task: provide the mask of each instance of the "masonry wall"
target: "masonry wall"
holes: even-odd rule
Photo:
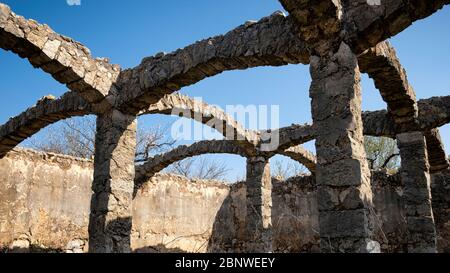
[[[37,247],[42,246],[49,248],[59,249],[66,246],[71,239],[86,239],[90,198],[90,182],[92,178],[92,164],[88,161],[66,157],[15,149],[5,158],[0,161],[0,244],[4,247],[10,246],[20,248],[26,248],[32,244]]]
[[[0,161],[0,247],[5,251],[44,251],[87,252],[87,231],[93,170],[92,162],[64,156],[48,154],[27,150],[15,150]],[[162,174],[156,176],[137,192],[133,206],[133,229],[131,237],[133,251],[140,252],[241,252],[245,226],[245,183],[230,185],[213,181],[192,181],[180,176]],[[274,181],[273,194],[273,220],[274,249],[278,252],[319,252],[319,239],[317,202],[313,177],[298,177],[285,181]],[[403,214],[401,182],[398,176],[390,176],[383,173],[374,173],[373,178],[374,201],[377,215],[378,237],[385,252],[404,252],[406,230]],[[449,189],[450,173],[444,173],[433,178],[433,190],[440,249],[448,252],[450,239],[449,200]]]

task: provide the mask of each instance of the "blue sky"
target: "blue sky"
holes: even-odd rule
[[[81,0],[81,6],[69,6],[65,0],[1,0],[13,9],[16,13],[49,25],[56,31],[73,38],[89,47],[95,57],[109,57],[113,63],[119,64],[124,68],[132,67],[140,63],[141,58],[163,51],[168,52],[188,45],[198,40],[224,33],[249,20],[256,20],[283,8],[276,0],[229,0],[225,1],[209,0],[132,0],[128,1],[108,0]],[[205,102],[222,106],[239,104],[246,105],[280,105],[281,126],[311,121],[309,91],[310,78],[307,65],[291,65],[283,67],[264,67],[241,71],[226,72],[215,77],[207,79],[193,86],[182,89],[182,93],[195,97],[202,97]],[[418,22],[391,40],[408,74],[409,79],[416,91],[418,98],[447,95],[450,91],[450,37],[448,29],[450,25],[450,7],[447,7],[427,19]],[[10,117],[18,114],[47,94],[62,95],[68,88],[59,84],[44,72],[32,68],[28,62],[19,58],[11,53],[0,50],[0,91],[3,98],[0,103],[0,123],[4,123]],[[363,110],[378,110],[386,107],[372,81],[363,75]],[[243,176],[245,172],[245,159],[235,156],[215,156],[208,157],[223,160],[231,170],[230,179]],[[139,125],[147,127],[174,122],[176,118],[156,115],[140,118]],[[446,140],[450,138],[450,127],[444,126],[442,130],[443,138],[446,143],[447,152],[450,152],[450,144]],[[307,148],[314,150],[314,143],[308,143]],[[34,137],[39,139],[44,134],[39,134]]]

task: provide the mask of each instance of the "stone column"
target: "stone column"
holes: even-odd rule
[[[397,135],[397,139],[401,157],[401,177],[404,185],[405,216],[407,221],[408,241],[408,252],[415,253],[433,253],[437,251],[436,244],[436,233],[434,220],[431,201],[431,184],[426,143],[423,132],[410,132]]]
[[[130,252],[130,236],[132,225],[132,199],[135,170],[134,159],[135,161],[136,133],[136,120],[135,116],[126,115],[116,110],[110,111],[97,117],[97,128],[95,148],[94,179],[92,187],[93,193],[91,201],[91,210],[89,228],[89,252],[112,253],[117,253]]]
[[[318,190],[319,222],[322,252],[380,252],[380,244],[373,240],[374,234],[373,226],[374,220],[370,174],[363,143],[363,128],[361,114],[361,97],[360,74],[356,56],[346,44],[342,43],[338,51],[325,57],[311,56],[311,65],[312,85],[310,91],[310,95],[312,99],[312,110],[314,125],[317,131],[316,146],[318,163],[316,177]]]
[[[432,201],[433,213],[436,227],[437,239],[437,251],[441,253],[450,253],[450,185],[450,170],[442,172],[432,175],[431,183],[432,195]]]
[[[254,253],[269,253],[273,251],[272,244],[272,223],[271,219],[272,199],[272,182],[271,178],[269,160],[263,157],[247,158],[247,172],[246,187],[247,191],[246,198],[247,209],[246,220],[246,233],[245,252]]]

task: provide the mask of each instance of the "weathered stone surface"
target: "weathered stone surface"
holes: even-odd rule
[[[388,42],[383,42],[366,51],[358,57],[359,65],[362,72],[368,73],[370,77],[374,80],[376,86],[380,92],[383,99],[388,104],[388,112],[393,118],[398,131],[413,130],[417,127],[418,108],[415,93],[408,81],[406,72],[400,63],[395,51]]]
[[[78,252],[83,244],[83,251],[87,253],[88,227],[91,187],[93,172],[93,162],[65,156],[16,149],[0,160],[0,172],[8,175],[0,176],[0,249],[8,250],[12,245],[30,245],[30,249],[16,249],[16,251],[35,252]],[[245,183],[230,185],[213,181],[191,181],[180,176],[157,174],[139,190],[133,202],[133,228],[131,239],[132,250],[139,252],[242,252],[244,249],[241,243],[245,239],[246,193]],[[319,230],[316,185],[315,178],[307,176],[293,178],[286,181],[273,180],[272,201],[272,231],[274,252],[319,252]],[[404,221],[403,186],[399,175],[390,176],[380,172],[372,175],[375,210],[377,215],[376,238],[381,243],[383,252],[406,252],[406,226]],[[448,224],[449,214],[448,188],[449,172],[443,172],[433,177],[433,205],[439,240],[439,251],[448,252],[448,246],[450,241]]]
[[[222,154],[233,154],[240,155],[243,157],[247,157],[254,153],[254,150],[245,150],[233,141],[225,140],[208,140],[198,142],[191,145],[182,145],[164,154],[158,155],[147,160],[145,164],[136,167],[136,186],[139,187],[152,176],[158,172],[161,171],[172,164],[176,162],[187,158],[205,154],[215,154],[213,153]]]
[[[417,102],[419,111],[418,120],[420,130],[425,132],[445,125],[450,122],[450,96],[444,96],[440,97],[434,97],[427,99],[420,100]],[[387,111],[381,110],[382,111],[367,112],[363,113],[364,133],[366,135],[395,137],[396,133],[402,133],[402,131],[397,131],[393,118],[388,115]]]
[[[450,252],[450,210],[449,206],[450,202],[450,183],[449,170],[435,174],[432,177],[432,182],[431,186],[432,190],[432,197],[433,213],[436,225],[437,235],[438,251],[447,253]]]
[[[310,176],[294,177],[285,181],[272,180],[273,189],[272,190],[272,235],[274,252],[283,253],[316,253],[320,252],[320,244],[318,210],[317,205],[316,182],[314,177]]]
[[[307,43],[311,52],[316,55],[322,56],[334,48],[339,46],[338,35],[341,29],[342,6],[339,0],[279,0],[283,6],[296,21],[300,37]]]
[[[218,214],[229,202],[230,186],[217,181],[188,180],[184,177],[167,174],[158,174],[150,179],[138,192],[133,202],[133,222],[132,245],[133,251],[140,252],[182,252],[201,253],[208,252],[211,233],[216,232],[224,235],[230,231],[222,230],[218,231],[214,230],[214,223],[222,220],[232,223],[234,217],[218,219]],[[245,212],[245,207],[240,208]]]
[[[437,252],[436,239],[436,234],[432,208],[431,199],[431,190],[428,158],[425,138],[422,132],[412,132],[397,135],[397,140],[402,162],[401,174],[404,185],[405,205],[405,215],[407,224],[408,236],[408,252]]]
[[[272,180],[270,170],[269,159],[262,157],[249,157],[247,161],[246,192],[246,203],[247,207],[246,222],[246,236],[244,244],[245,252],[254,253],[268,253],[273,252],[272,225]]]
[[[419,129],[425,132],[445,125],[450,122],[450,96],[444,96],[440,97],[435,97],[417,101],[419,113],[418,117]],[[394,138],[397,133],[402,133],[402,131],[397,131],[394,120],[389,114],[387,110],[381,110],[377,111],[368,111],[362,113],[364,135],[375,136],[382,136]],[[280,133],[280,147],[287,147],[304,143],[314,139],[316,132],[314,126],[306,125],[307,126],[295,125],[290,126],[279,129]]]
[[[59,82],[66,85],[73,91],[78,92],[87,102],[99,102],[105,98],[119,74],[121,69],[118,66],[109,64],[105,59],[94,59],[91,55],[89,49],[72,39],[56,33],[49,26],[39,24],[33,20],[28,20],[15,14],[5,5],[0,3],[1,16],[0,17],[0,47],[6,50],[10,50],[23,58],[27,58],[34,67],[40,68],[51,75]]]
[[[312,106],[313,120],[316,128],[317,172],[317,177],[319,208],[319,216],[321,243],[321,249],[325,252],[379,252],[379,245],[374,241],[372,217],[373,207],[370,183],[370,173],[366,159],[363,142],[363,134],[361,112],[361,97],[360,76],[356,57],[347,45],[342,43],[339,50],[328,58],[311,57],[311,74],[313,80],[310,91]],[[340,197],[345,190],[350,200]],[[346,206],[329,206],[334,203],[342,203]],[[340,187],[337,192],[334,187]]]
[[[260,134],[251,130],[246,129],[231,116],[218,107],[207,104],[201,101],[198,101],[182,94],[177,93],[165,96],[155,104],[150,105],[150,107],[139,114],[143,115],[150,114],[183,115],[183,117],[190,118],[195,120],[215,129],[224,136],[227,140],[245,141],[252,145],[257,145],[260,140]]]
[[[28,109],[19,115],[11,119],[6,123],[0,127],[0,158],[15,147],[24,140],[36,133],[43,128],[51,124],[63,119],[90,114],[92,111],[92,107],[76,93],[67,93],[58,99],[48,96],[38,101],[36,105]]]
[[[395,124],[392,117],[388,114],[387,110],[381,110],[377,111],[371,111],[363,112],[362,115],[364,131],[364,135],[381,137],[380,136],[395,138],[397,132]]]
[[[317,170],[322,251],[376,252],[378,246],[372,237],[373,225],[372,192],[369,173],[362,145],[363,132],[369,135],[396,137],[402,140],[403,165],[416,169],[410,170],[403,166],[402,176],[405,184],[406,207],[405,212],[409,230],[408,247],[411,252],[432,252],[436,249],[433,216],[431,209],[428,169],[429,162],[433,172],[447,170],[448,162],[436,128],[450,122],[450,97],[433,98],[418,102],[394,51],[384,40],[400,32],[415,21],[427,17],[450,2],[449,0],[394,0],[375,3],[364,0],[280,0],[291,16],[287,17],[278,12],[257,22],[249,22],[226,34],[204,40],[170,54],[161,53],[143,60],[141,65],[123,72],[104,58],[93,59],[87,48],[71,39],[56,33],[47,26],[14,14],[7,5],[0,4],[0,47],[13,52],[50,74],[84,99],[66,95],[62,99],[47,98],[0,128],[0,158],[24,139],[57,120],[93,112],[99,115],[90,230],[90,250],[97,252],[130,252],[131,212],[131,196],[134,178],[135,116],[144,113],[167,113],[174,109],[197,113],[201,112],[193,100],[180,96],[163,96],[224,71],[268,65],[274,66],[312,62],[312,82],[311,93],[314,125],[296,126],[278,129],[280,140],[273,143],[273,132],[254,132],[246,130],[219,109],[205,105],[207,114],[195,119],[209,125],[213,121],[230,142],[223,141],[218,147],[208,148],[212,142],[195,144],[191,147],[181,147],[169,153],[155,157],[138,172],[143,180],[168,164],[189,156],[223,150],[223,143],[234,143],[231,152],[248,156],[262,155],[266,159],[278,153],[284,154],[306,165],[313,172]],[[361,114],[359,70],[355,54],[360,54],[359,62],[362,69],[370,74],[388,105],[388,110]],[[33,248],[29,233],[24,233],[11,242],[13,248]],[[81,238],[75,238],[66,245],[66,252],[81,252],[87,245]],[[316,138],[318,159],[300,147],[293,147]],[[256,174],[249,181],[264,181],[266,170],[252,161]],[[265,200],[260,193],[262,187],[249,187],[250,196]],[[252,248],[268,251],[271,247],[261,245],[260,235]],[[249,219],[257,219],[252,215],[247,215]],[[428,144],[423,141],[425,132]],[[430,156],[428,163],[426,148]],[[263,201],[258,208],[266,205]]]
[[[70,241],[78,238],[87,239],[88,225],[90,189],[93,170],[91,161],[71,157],[20,149],[15,149],[0,161],[0,218],[0,249],[4,247],[11,248],[17,247],[16,251],[34,252],[41,251],[59,251],[63,252]]]
[[[378,3],[370,6],[367,0],[341,0],[344,12],[343,19],[343,27],[345,30],[345,40],[353,49],[356,53],[360,53],[399,33],[416,21],[427,17],[434,13],[450,2],[449,0],[412,0],[408,1],[398,0],[382,0]]]
[[[315,174],[316,170],[317,159],[316,156],[307,150],[302,146],[296,146],[286,150],[277,152],[280,154],[289,157],[294,160],[302,164],[313,174]]]
[[[316,131],[314,126],[308,125],[291,125],[293,126],[283,127],[272,133],[279,134],[279,144],[271,150],[280,150],[287,149],[294,146],[300,145],[307,142],[315,139],[316,135]]]
[[[130,240],[132,224],[132,203],[134,184],[135,171],[136,133],[136,120],[134,116],[126,115],[116,110],[110,112],[97,117],[97,128],[95,148],[94,177],[92,188],[93,193],[91,201],[91,210],[89,226],[89,252],[130,252]]]
[[[441,171],[446,171],[450,167],[448,159],[445,150],[444,144],[441,138],[440,134],[439,129],[434,129],[429,131],[425,132],[426,143],[427,147],[428,159],[430,166],[430,173],[437,173]]]
[[[423,131],[431,130],[435,128],[441,127],[450,122],[450,96],[444,96],[440,97],[434,97],[418,101],[419,109],[419,119],[420,129]]]
[[[383,171],[379,172],[373,172],[371,182],[373,194],[373,199],[376,215],[375,219],[376,237],[376,241],[380,242],[382,253],[403,253],[407,252],[407,230],[404,215],[403,183],[402,183],[400,174],[390,175]]]
[[[166,94],[171,93],[181,88],[195,83],[205,78],[210,77],[228,70],[245,69],[252,67],[269,65],[276,66],[309,62],[309,54],[301,40],[296,34],[296,28],[291,19],[280,12],[276,12],[272,15],[262,19],[256,23],[243,25],[223,35],[200,41],[185,48],[163,56],[157,56],[144,59],[140,65],[132,69],[123,71],[118,80],[119,89],[124,90],[120,93],[116,105],[130,112],[138,112],[145,109],[151,104],[155,103]]]

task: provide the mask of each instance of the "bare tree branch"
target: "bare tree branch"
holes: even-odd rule
[[[67,120],[49,127],[44,132],[45,136],[40,141],[32,140],[31,143],[32,148],[43,151],[69,155],[84,158],[93,158],[95,154],[95,145],[96,123],[95,117],[90,116]],[[138,128],[136,135],[136,145],[135,162],[139,164],[146,161],[153,156],[158,153],[164,152],[175,145],[176,141],[168,137],[170,126],[157,126],[149,128]],[[191,158],[175,163],[169,168],[170,172],[182,175],[192,179],[194,178],[198,179],[213,180],[225,179],[230,170],[221,162],[212,161],[203,157],[198,158]]]
[[[222,180],[226,178],[230,170],[226,166],[223,162],[213,161],[203,157],[198,157],[196,158],[188,158],[184,160],[174,163],[170,167],[166,169],[166,172],[173,173],[180,175],[185,176],[191,179],[216,180]]]
[[[137,134],[136,163],[138,163],[147,161],[154,153],[164,151],[169,148],[173,146],[176,142],[175,140],[171,140],[166,137],[169,131],[168,127],[162,127],[158,126],[150,129],[138,129]]]
[[[271,164],[271,168],[272,176],[279,180],[285,180],[296,176],[305,175],[309,173],[306,167],[296,162],[292,162],[284,163],[280,160],[278,160]]]
[[[369,165],[372,170],[386,169],[397,170],[399,166],[400,159],[398,155],[398,149],[396,141],[392,139],[383,137],[373,137],[365,136],[365,148]]]
[[[390,162],[390,161],[396,157],[398,157],[401,155],[397,153],[398,154],[393,154],[387,158],[385,162],[383,163],[382,167],[383,169],[387,167],[387,166]]]

